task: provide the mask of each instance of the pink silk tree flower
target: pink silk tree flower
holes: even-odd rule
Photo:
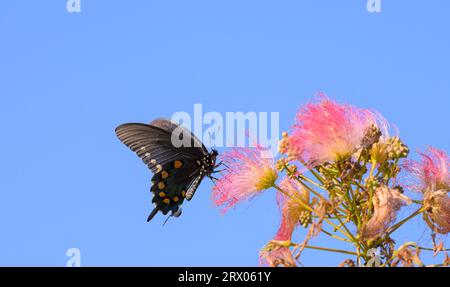
[[[367,140],[367,137],[374,128],[380,132],[387,130],[387,123],[379,114],[365,109],[361,109],[350,105],[340,104],[331,100],[324,96],[320,96],[320,102],[308,104],[300,109],[296,116],[296,122],[292,128],[292,133],[287,144],[291,154],[295,154],[300,159],[312,166],[348,158],[363,147],[373,143]]]
[[[450,231],[450,199],[448,195],[449,190],[437,190],[439,191],[428,192],[424,194],[424,205],[426,212],[424,215],[424,220],[434,232],[441,234],[448,234]]]
[[[292,235],[297,225],[299,225],[301,219],[306,209],[299,201],[303,202],[306,205],[308,205],[309,199],[309,193],[297,182],[287,177],[281,182],[280,187],[285,193],[279,191],[277,194],[277,200],[281,213],[281,223],[275,237],[260,251],[260,264],[275,267],[280,265],[288,267],[296,265],[289,247],[291,243]]]
[[[449,157],[445,151],[431,147],[425,152],[419,152],[420,160],[416,161],[412,160],[408,161],[404,164],[405,169],[410,173],[417,182],[413,188],[424,193],[429,190],[450,189],[450,172],[449,174],[450,161]]]
[[[283,192],[279,191],[277,193],[277,202],[282,215],[280,227],[274,239],[275,240],[290,240],[295,227],[299,224],[302,217],[307,211],[305,207],[309,205],[309,193],[297,180],[286,177],[280,182],[280,187]]]
[[[401,193],[396,189],[392,189],[385,186],[381,186],[375,191],[373,200],[374,208],[374,212],[372,216],[366,224],[361,228],[360,233],[361,238],[365,240],[373,240],[383,235],[386,230],[387,230],[391,223],[395,221],[397,211],[403,206],[411,203],[411,199],[410,199]]]
[[[450,159],[445,151],[430,147],[426,152],[420,152],[421,159],[418,161],[409,161],[405,163],[406,170],[412,175],[415,180],[416,184],[411,188],[423,192],[423,203],[425,211],[423,217],[425,221],[435,233],[446,234],[450,232],[450,200],[448,193],[450,190],[450,172],[449,174]]]
[[[260,262],[260,265],[264,266],[275,267],[281,266],[288,267],[296,267],[297,265],[293,257],[292,253],[290,249],[291,241],[270,241],[260,252],[259,258]]]
[[[213,188],[212,196],[214,204],[223,207],[223,211],[226,211],[241,201],[249,199],[264,190],[273,187],[278,177],[273,157],[271,157],[269,151],[259,146],[252,148],[235,148],[228,152],[224,153],[221,157],[224,164],[227,168],[225,174],[218,180]]]

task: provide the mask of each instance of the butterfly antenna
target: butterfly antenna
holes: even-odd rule
[[[217,131],[218,134],[221,129],[221,126],[218,126]],[[210,136],[210,141],[211,139],[211,134]],[[211,146],[211,143],[210,144]]]
[[[212,143],[212,135],[210,131],[208,131],[209,139],[209,147],[212,148],[213,148]],[[220,125],[217,130],[217,133],[220,131],[221,127]]]
[[[163,224],[163,226],[167,223],[171,216],[170,214],[166,219]]]
[[[209,139],[209,147],[212,148],[212,146],[211,133],[212,132],[208,131]]]

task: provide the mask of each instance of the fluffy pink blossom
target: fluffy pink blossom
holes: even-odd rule
[[[286,177],[280,184],[281,189],[286,193],[278,192],[277,195],[277,199],[281,214],[281,223],[275,236],[272,241],[270,241],[260,253],[260,261],[262,265],[266,265],[274,267],[281,265],[286,266],[294,266],[296,265],[289,247],[295,227],[299,224],[302,214],[305,210],[304,206],[298,202],[299,200],[306,204],[309,202],[309,193],[297,182]]]
[[[309,194],[300,183],[293,179],[286,177],[280,182],[280,188],[285,192],[283,193],[279,191],[277,194],[277,199],[278,205],[280,209],[282,218],[281,222],[280,227],[274,239],[275,240],[290,240],[292,234],[302,215],[306,210],[304,206],[299,201],[303,202],[307,206],[309,202]]]
[[[424,192],[428,190],[450,189],[450,175],[449,171],[450,161],[449,157],[445,151],[431,147],[425,152],[419,152],[420,160],[416,161],[412,160],[408,161],[404,164],[405,169],[411,174],[416,181],[412,188]]]
[[[273,158],[269,156],[269,151],[259,146],[253,148],[236,148],[223,154],[221,158],[225,166],[227,167],[226,172],[219,180],[217,180],[212,192],[213,202],[218,206],[222,206],[225,211],[242,201],[248,199],[262,191],[273,186],[278,176],[274,166],[274,162]]]
[[[274,241],[269,242],[260,252],[260,265],[264,266],[275,267],[281,266],[288,267],[295,267],[296,265],[294,258],[290,249],[290,241]]]
[[[424,195],[424,206],[426,211],[424,215],[424,219],[426,222],[434,232],[442,234],[446,234],[450,232],[450,199],[448,195],[449,190],[436,190],[438,191],[426,192]]]
[[[445,234],[450,233],[450,200],[448,193],[450,190],[450,172],[449,174],[450,159],[445,151],[430,147],[426,152],[419,152],[421,159],[417,161],[408,161],[405,165],[406,170],[412,175],[415,180],[415,186],[413,183],[412,188],[420,191],[424,194],[423,201],[425,210],[424,219],[433,231],[438,233]]]
[[[366,138],[375,126],[379,132],[387,130],[387,122],[379,115],[371,111],[335,102],[321,95],[319,103],[311,103],[301,108],[297,114],[292,133],[287,144],[290,154],[294,154],[311,165],[315,165],[347,158],[366,145],[371,144]]]
[[[382,186],[377,189],[374,194],[373,205],[374,203],[374,212],[372,216],[366,224],[362,228],[360,232],[362,238],[366,240],[372,240],[377,238],[381,236],[387,230],[390,225],[396,218],[396,214],[399,209],[406,204],[410,204],[411,200],[397,190]]]

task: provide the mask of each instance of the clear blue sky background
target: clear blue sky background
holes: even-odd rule
[[[116,139],[113,128],[124,122],[148,122],[158,116],[170,117],[176,111],[193,112],[193,103],[202,103],[204,111],[255,111],[280,112],[281,130],[289,128],[298,105],[305,103],[318,91],[325,91],[331,98],[368,108],[374,108],[399,127],[401,136],[413,150],[431,144],[450,151],[449,123],[450,93],[449,71],[450,59],[449,16],[450,2],[446,0],[418,1],[382,0],[383,13],[371,14],[366,11],[366,0],[347,1],[183,0],[176,1],[146,0],[126,1],[82,0],[82,13],[70,14],[65,10],[66,0],[48,1],[8,0],[0,3],[0,266],[66,266],[66,249],[73,247],[81,249],[81,265],[87,266],[253,266],[258,264],[258,251],[275,234],[279,221],[274,192],[270,191],[222,216],[210,199],[211,182],[205,179],[192,202],[184,205],[184,215],[162,227],[162,215],[149,224],[146,219],[151,209],[149,187],[151,174],[136,156]],[[347,258],[320,252],[305,251],[303,259],[307,266],[335,265]],[[400,242],[419,239],[423,245],[430,245],[424,223],[417,221],[400,231]],[[346,248],[320,237],[313,244]]]

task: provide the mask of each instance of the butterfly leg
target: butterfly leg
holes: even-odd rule
[[[209,175],[208,177],[212,180],[215,181],[219,179],[213,176]]]
[[[216,168],[220,166],[225,166],[227,168],[229,167],[222,161],[219,162],[219,163],[214,166],[214,168]]]
[[[164,220],[163,226],[167,223],[171,216],[172,217],[171,215],[170,215],[168,216],[167,217],[165,221]]]
[[[230,168],[222,161],[220,162],[216,165],[215,164],[215,168],[216,168],[220,166],[225,166],[226,169]]]

